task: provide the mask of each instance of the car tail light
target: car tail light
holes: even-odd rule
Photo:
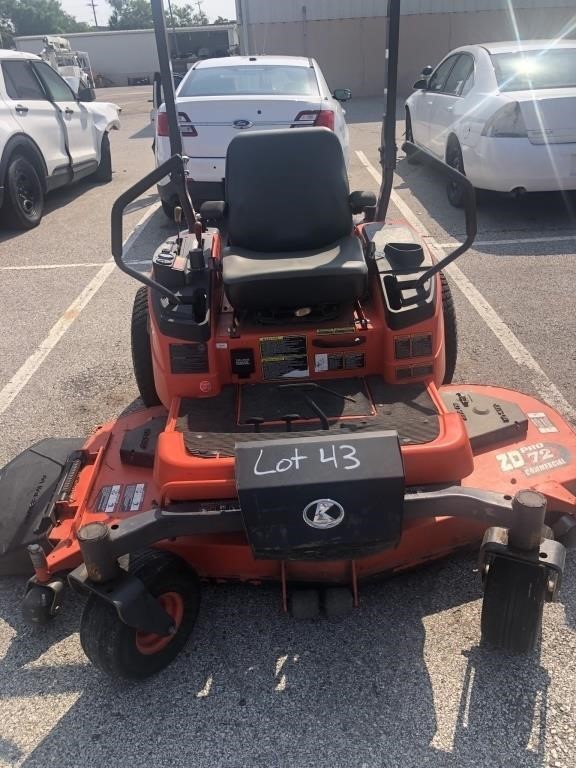
[[[487,121],[482,132],[484,136],[500,138],[527,138],[527,132],[520,106],[518,102],[505,105],[501,108]]]
[[[198,135],[197,131],[194,125],[191,124],[187,115],[181,112],[178,116],[180,125],[180,132],[183,137],[197,137]],[[167,112],[157,112],[157,135],[160,137],[169,136],[169,126]]]
[[[157,135],[160,137],[169,136],[169,130],[167,114],[164,112],[157,112]]]
[[[335,126],[335,116],[333,110],[321,110],[315,122],[315,126],[324,127],[328,128],[333,131]]]
[[[292,125],[298,127],[305,126],[326,127],[333,131],[335,126],[335,116],[333,110],[307,110],[299,112]]]

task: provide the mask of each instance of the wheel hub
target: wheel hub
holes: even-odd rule
[[[184,612],[184,602],[181,595],[176,592],[167,592],[157,597],[158,602],[165,612],[172,618],[174,627],[172,633],[166,636],[153,633],[147,633],[139,631],[136,634],[136,647],[139,652],[144,655],[152,655],[160,652],[170,643],[174,635],[178,629],[182,621]]]

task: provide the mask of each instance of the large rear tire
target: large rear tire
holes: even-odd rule
[[[456,313],[450,286],[444,274],[440,271],[440,277],[442,288],[442,302],[444,326],[445,362],[445,372],[443,384],[450,384],[453,379],[457,362],[458,348],[458,335]]]
[[[130,573],[142,581],[152,595],[156,597],[166,612],[172,617],[175,628],[174,634],[167,636],[155,635],[141,632],[123,623],[120,619],[115,608],[103,599],[93,595],[89,597],[82,614],[80,628],[80,641],[86,656],[96,667],[114,679],[141,680],[154,675],[172,662],[185,645],[195,625],[200,603],[200,588],[197,576],[179,557],[156,550],[148,550],[131,558]]]
[[[38,226],[42,218],[44,210],[44,191],[41,179],[33,163],[23,155],[15,154],[9,159],[4,181],[5,191],[4,203],[2,212],[4,221],[7,225],[20,230],[29,230]]]
[[[137,290],[134,301],[131,322],[131,345],[134,374],[141,399],[146,407],[151,407],[161,403],[155,386],[149,327],[148,289],[143,286]]]
[[[543,610],[547,589],[547,569],[536,567],[532,564],[501,557],[496,557],[489,565],[485,580],[481,622],[482,642],[505,651],[518,654],[527,653],[534,649],[540,637]]]

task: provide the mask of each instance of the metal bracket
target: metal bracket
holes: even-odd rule
[[[549,589],[549,599],[553,600],[559,592],[566,559],[566,549],[561,543],[544,537],[537,548],[525,550],[512,547],[509,543],[509,529],[501,527],[492,527],[486,530],[480,550],[479,557],[479,567],[483,581],[487,572],[487,568],[495,558],[500,557],[523,562],[548,571]]]
[[[87,567],[83,564],[68,575],[69,584],[76,592],[93,594],[113,606],[117,612],[118,616],[123,623],[140,631],[166,636],[174,633],[175,627],[172,619],[164,610],[153,595],[148,590],[141,580],[122,570],[114,580],[101,584],[91,581],[88,576]]]

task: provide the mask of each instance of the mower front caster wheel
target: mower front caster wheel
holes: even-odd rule
[[[544,602],[546,598],[548,583],[547,570],[524,562],[498,557],[489,564],[484,583],[484,597],[482,609],[481,626],[482,642],[493,647],[509,652],[519,654],[528,653],[534,649],[540,637]]]
[[[80,629],[80,641],[86,656],[98,669],[112,677],[130,680],[142,680],[157,673],[173,661],[188,640],[196,621],[200,600],[200,590],[197,576],[183,561],[173,555],[155,550],[150,550],[131,557],[129,572],[140,579],[173,620],[175,630],[172,635],[164,636],[139,631],[123,623],[114,607],[97,596],[91,595],[88,599],[82,615]]]

